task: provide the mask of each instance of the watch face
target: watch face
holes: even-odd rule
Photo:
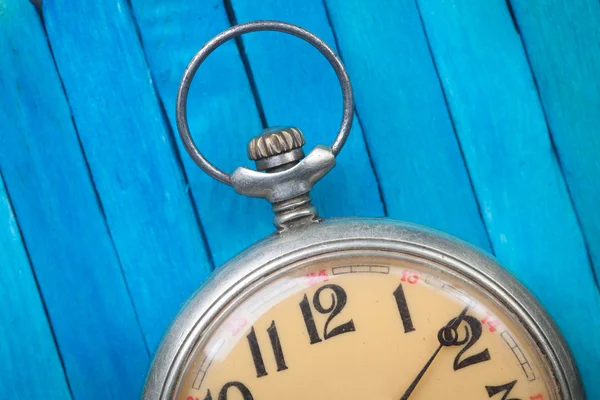
[[[205,332],[182,372],[176,393],[177,400],[358,399],[449,399],[540,400],[561,399],[561,394],[551,366],[536,344],[536,340],[514,315],[480,285],[468,280],[444,265],[415,257],[382,252],[361,252],[336,253],[312,258],[287,267],[249,287],[228,306]]]

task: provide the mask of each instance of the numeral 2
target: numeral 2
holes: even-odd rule
[[[355,326],[353,320],[347,322],[335,327],[330,330],[329,325],[334,318],[342,311],[347,301],[347,294],[341,286],[333,284],[328,284],[319,288],[315,293],[313,297],[313,305],[316,311],[322,314],[329,314],[323,330],[323,336],[325,340],[344,333],[355,331]],[[307,295],[305,294],[303,299],[300,303],[300,307],[309,336],[311,345],[322,341],[316,327],[313,314]],[[320,294],[325,290],[331,290],[331,305],[327,308],[323,307],[320,300]]]
[[[268,375],[265,366],[254,327],[253,326],[247,338],[258,378]],[[280,371],[288,369],[287,365],[286,365],[282,348],[276,326],[274,320],[267,330],[277,367],[277,371]]]
[[[513,381],[503,385],[495,386],[486,386],[486,388],[489,398],[493,397],[497,394],[503,392],[504,392],[504,394],[501,399],[502,400],[521,400],[515,398],[507,399],[510,394],[510,393],[518,381],[516,380]]]
[[[478,341],[482,333],[482,327],[480,322],[472,316],[466,315],[463,320],[470,326],[470,333],[466,326],[465,329],[467,335],[465,339],[457,344],[462,344],[466,342],[466,344],[456,357],[454,361],[454,369],[455,371],[466,367],[475,364],[490,360],[489,350],[487,348],[481,352],[461,360],[462,355]]]
[[[411,332],[415,330],[408,307],[402,284],[401,283],[393,293],[400,315],[405,333]]]
[[[218,396],[218,400],[227,400],[228,396],[227,395],[229,388],[233,387],[237,389],[241,394],[243,400],[254,400],[252,395],[250,391],[242,382],[233,381],[224,385],[220,391]],[[210,390],[208,390],[204,400],[213,400]],[[193,399],[190,395],[187,400]]]

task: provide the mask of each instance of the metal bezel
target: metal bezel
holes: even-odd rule
[[[307,258],[335,252],[354,250],[380,250],[419,257],[444,265],[452,271],[478,284],[517,317],[536,343],[542,354],[548,359],[563,399],[584,400],[584,393],[574,361],[562,336],[546,312],[527,290],[510,275],[490,256],[464,242],[428,228],[401,222],[378,219],[336,219],[310,225],[280,234],[273,235],[254,245],[218,269],[209,281],[192,296],[175,320],[164,339],[156,356],[147,379],[143,395],[144,400],[174,400],[179,380],[189,358],[216,317],[225,313],[239,295],[265,278],[274,274],[292,264]]]

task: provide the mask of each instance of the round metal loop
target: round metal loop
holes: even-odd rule
[[[341,61],[331,48],[319,38],[310,32],[295,25],[277,21],[255,21],[234,26],[216,36],[209,41],[197,52],[188,65],[183,75],[179,88],[176,105],[176,120],[180,136],[187,151],[196,164],[212,177],[227,185],[231,185],[231,176],[216,167],[207,160],[198,149],[190,133],[187,118],[187,98],[192,80],[202,62],[218,47],[229,40],[243,34],[258,31],[277,31],[293,35],[302,39],[311,44],[323,54],[333,67],[341,85],[343,97],[343,116],[339,131],[331,147],[333,154],[337,156],[346,141],[352,124],[353,114],[353,97],[351,85],[346,71]]]

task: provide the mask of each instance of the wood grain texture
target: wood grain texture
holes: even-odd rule
[[[0,17],[0,94],[0,166],[57,340],[74,398],[82,399],[133,398],[138,395],[148,363],[148,355],[113,245],[104,220],[71,119],[71,114],[54,65],[43,27],[33,6],[27,2],[15,0],[2,2]],[[31,375],[34,370],[28,359],[23,359],[19,368],[26,368]],[[56,396],[45,395],[45,399],[65,399],[59,392]],[[33,380],[22,380],[18,385],[31,385]],[[35,391],[46,391],[45,387],[37,387]],[[24,338],[28,332],[19,332]],[[34,371],[43,371],[39,365]]]
[[[75,2],[66,7],[59,1],[44,1],[44,18],[49,39],[73,114],[78,132],[107,221],[148,346],[152,352],[181,305],[207,277],[211,269],[181,167],[175,154],[171,135],[164,121],[127,2],[108,0],[91,2]]]
[[[545,113],[559,158],[596,270],[596,275],[600,274],[600,45],[600,3],[596,0],[576,0],[567,2],[550,0],[536,2],[520,1],[511,2],[519,29],[536,79]]]
[[[4,398],[29,398],[70,399],[71,396],[58,352],[30,264],[3,180],[0,175],[0,231],[0,305],[0,351],[3,361],[0,365],[0,395]],[[43,373],[32,373],[31,365],[44,366]]]
[[[416,7],[413,0],[389,1],[384,8],[379,3],[360,0],[327,0],[327,5],[345,63],[352,78],[356,97],[356,106],[363,125],[375,166],[379,174],[390,217],[426,225],[450,233],[489,251],[490,247],[448,112]]]
[[[317,144],[331,145],[338,130],[342,114],[342,101],[341,92],[335,74],[325,58],[316,50],[298,38],[275,32],[262,32],[243,36],[242,40],[259,97],[269,126],[296,126],[302,130],[307,140],[306,150],[310,150]],[[345,146],[337,159],[337,166],[312,191],[314,202],[323,216],[382,216],[384,212],[375,175],[370,163],[361,127],[356,123]],[[314,33],[335,49],[335,42],[322,2],[318,0],[297,1],[253,0],[232,0],[231,4],[238,23],[261,19],[280,20],[299,25]]]
[[[419,7],[442,83],[478,198],[483,207],[485,221],[496,255],[541,301],[560,327],[577,359],[590,398],[600,398],[600,383],[595,379],[600,358],[600,301],[583,239],[549,136],[542,109],[521,41],[515,29],[505,2],[501,0],[491,0],[475,4],[469,0],[419,0]],[[560,296],[549,288],[560,288]],[[588,339],[582,340],[581,333],[585,331]]]
[[[111,0],[63,2],[52,0],[43,1],[44,26],[28,1],[6,0],[0,6],[0,231],[0,398],[89,399],[138,399],[152,351],[182,302],[207,278],[213,264],[220,265],[247,246],[272,232],[270,205],[263,200],[245,198],[207,176],[190,160],[177,136],[174,111],[177,88],[185,66],[202,44],[237,20],[274,19],[295,23],[314,32],[340,53],[353,81],[357,113],[351,135],[334,171],[314,189],[314,201],[324,216],[388,216],[444,230],[491,252],[534,292],[558,322],[576,356],[590,399],[600,398],[596,369],[600,362],[600,298],[591,265],[600,266],[600,4],[597,0],[543,1],[504,0],[389,0],[382,2],[363,0]],[[331,144],[339,126],[342,101],[334,72],[317,51],[299,39],[276,33],[254,33],[220,47],[201,67],[190,91],[189,122],[193,136],[206,157],[228,173],[240,164],[254,167],[246,158],[246,142],[266,125],[296,125],[306,134],[308,151],[317,143]],[[43,365],[45,374],[31,375],[32,365]]]
[[[262,126],[249,82],[235,43],[230,41],[210,56],[197,73],[189,94],[188,116],[190,129],[198,145],[211,162],[227,172],[232,172],[240,163],[252,167],[247,159],[245,146],[248,140],[262,131]],[[180,80],[186,66],[198,49],[213,36],[229,27],[226,11],[221,0],[203,2],[150,0],[132,0],[132,6],[154,81],[173,130],[177,133],[175,119],[175,100]],[[246,247],[273,231],[272,213],[267,202],[238,195],[230,188],[214,180],[203,172],[190,158],[177,137],[176,139],[193,195],[216,265],[220,265]]]

